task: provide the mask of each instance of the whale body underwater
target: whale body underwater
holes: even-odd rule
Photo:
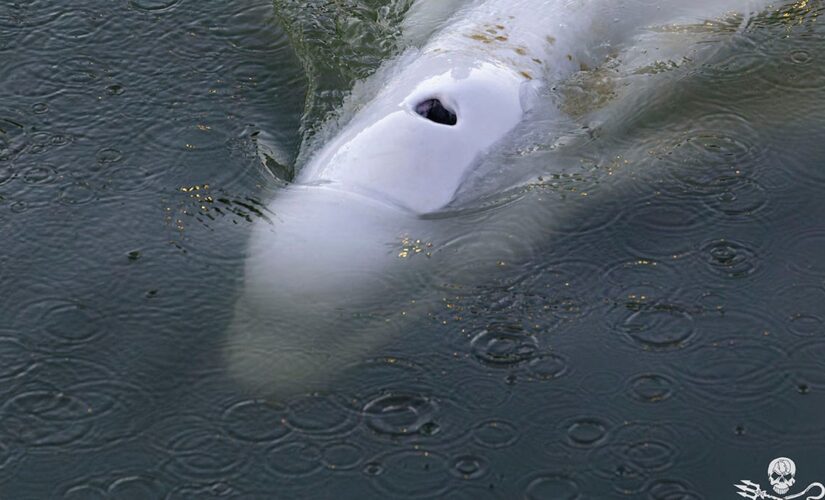
[[[608,54],[632,48],[637,32],[651,25],[693,24],[737,13],[745,17],[765,7],[767,2],[740,0],[647,1],[641,0],[475,0],[445,2],[420,0],[412,5],[403,26],[413,40],[433,32],[427,41],[399,56],[375,75],[373,98],[361,106],[326,144],[312,152],[292,183],[278,191],[267,207],[270,217],[253,223],[247,251],[243,284],[228,331],[225,353],[229,374],[243,384],[279,398],[324,387],[339,373],[391,342],[397,325],[389,326],[381,313],[402,307],[382,300],[408,288],[405,300],[416,300],[441,271],[454,266],[447,253],[431,252],[423,242],[436,240],[449,224],[439,213],[449,205],[482,156],[506,142],[537,106],[563,116],[562,108],[544,103],[542,90],[563,81],[584,66],[597,66]],[[473,248],[493,263],[515,249],[479,240]],[[431,254],[432,258],[400,259],[418,252]]]

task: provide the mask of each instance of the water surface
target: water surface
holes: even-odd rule
[[[499,199],[483,178],[475,185],[494,208],[455,215],[464,226],[564,208],[566,216],[520,234],[533,257],[484,276],[474,275],[472,253],[452,281],[431,291],[438,305],[419,310],[381,351],[369,353],[326,389],[278,402],[242,386],[227,374],[222,348],[242,278],[247,235],[300,153],[353,85],[397,51],[397,27],[406,2],[204,2],[185,0],[74,1],[37,0],[0,5],[0,361],[0,497],[29,498],[734,498],[733,483],[747,477],[766,486],[765,468],[778,455],[796,460],[799,485],[825,480],[825,169],[825,62],[821,2],[802,2],[781,14],[754,18],[742,33],[726,36],[709,60],[661,75],[656,90],[627,99],[589,132],[573,148],[550,147],[530,161],[548,161],[547,174]],[[583,75],[550,98],[577,97],[583,121],[599,119],[606,91]],[[574,174],[553,177],[551,161],[575,165]],[[505,151],[496,158],[524,157],[524,151]]]

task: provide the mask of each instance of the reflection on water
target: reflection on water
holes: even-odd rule
[[[588,129],[547,149],[503,152],[499,157],[536,164],[573,166],[567,174],[544,172],[526,187],[482,197],[494,208],[471,206],[449,220],[451,240],[433,242],[433,252],[455,252],[451,271],[430,289],[428,300],[389,311],[399,332],[390,344],[346,365],[326,389],[276,401],[241,386],[227,374],[222,350],[239,290],[250,222],[268,216],[264,203],[279,185],[261,166],[258,141],[283,164],[297,157],[302,123],[317,124],[349,87],[390,55],[405,2],[315,2],[294,18],[295,2],[157,0],[114,2],[40,0],[0,5],[0,229],[0,495],[4,498],[206,498],[210,497],[461,498],[723,498],[742,477],[758,481],[771,458],[793,457],[805,484],[824,478],[825,232],[823,228],[825,72],[820,2],[800,2],[780,13],[753,18],[743,32],[721,38],[712,57],[674,69],[620,76],[617,83],[650,91],[622,94],[583,113]],[[474,248],[519,236],[522,260],[503,258],[480,278]],[[330,43],[320,55],[347,62],[348,71],[323,66],[307,81],[305,63],[322,40]],[[281,30],[275,15],[295,21],[288,28],[316,22],[301,43]],[[346,25],[334,14],[343,4],[354,13]],[[303,103],[308,87],[315,101]]]

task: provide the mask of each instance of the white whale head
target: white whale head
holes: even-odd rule
[[[448,204],[465,176],[479,155],[499,141],[521,121],[527,105],[529,80],[512,69],[492,61],[480,61],[459,54],[433,53],[415,60],[390,82],[382,93],[360,111],[338,136],[315,155],[300,176],[300,182],[327,181],[345,190],[358,192],[396,204],[418,213],[432,212]]]
[[[466,53],[433,51],[421,55],[399,70],[330,142],[313,155],[292,186],[279,191],[269,205],[271,221],[257,221],[251,235],[245,267],[244,289],[237,303],[226,353],[233,376],[278,397],[318,387],[329,377],[387,340],[387,323],[362,321],[355,325],[350,318],[383,313],[399,306],[385,303],[384,297],[401,297],[407,289],[413,298],[422,276],[433,277],[438,259],[417,258],[408,260],[399,258],[405,238],[425,240],[434,227],[418,215],[439,210],[450,202],[461,183],[480,156],[517,126],[528,107],[532,80],[502,63]]]

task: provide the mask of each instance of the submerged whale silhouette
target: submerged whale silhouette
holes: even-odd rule
[[[735,11],[748,14],[766,3],[746,0],[626,0],[483,0],[443,3],[421,0],[412,6],[407,30],[436,33],[425,45],[399,58],[384,75],[379,90],[328,143],[312,154],[291,185],[279,191],[269,205],[273,221],[257,221],[251,231],[243,285],[225,347],[230,373],[243,382],[280,397],[322,386],[336,373],[392,339],[380,314],[387,306],[382,299],[391,290],[420,287],[444,260],[401,260],[408,237],[424,241],[439,229],[432,217],[421,217],[446,207],[481,156],[502,141],[525,119],[539,100],[541,87],[558,83],[585,65],[597,65],[607,54],[622,49],[641,28],[651,24],[694,23]],[[433,11],[450,10],[450,18],[436,20]]]

